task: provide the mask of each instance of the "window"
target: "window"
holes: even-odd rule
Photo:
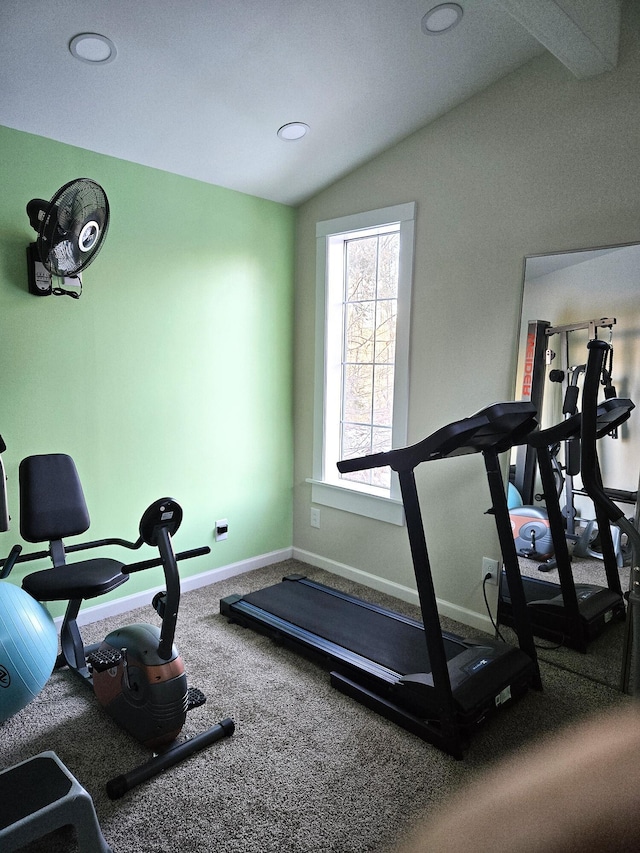
[[[387,467],[340,476],[336,461],[405,446],[407,437],[409,320],[413,258],[415,204],[411,203],[317,224],[317,317],[314,446],[312,501],[402,525],[404,517],[397,478]]]

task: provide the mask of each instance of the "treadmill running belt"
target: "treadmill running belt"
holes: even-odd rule
[[[286,581],[244,596],[245,601],[295,625],[343,647],[402,675],[431,671],[424,630],[402,621],[403,617],[395,619],[308,585],[296,582]],[[463,651],[466,646],[444,636],[446,658],[450,660]]]

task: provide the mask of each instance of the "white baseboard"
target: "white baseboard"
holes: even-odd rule
[[[412,604],[419,606],[418,594],[416,589],[391,581],[339,562],[325,558],[319,555],[294,547],[293,552],[293,558],[366,586]],[[470,627],[493,634],[493,627],[488,616],[467,609],[443,600],[437,599],[439,613]]]
[[[353,567],[295,547],[291,547],[261,555],[191,576],[182,580],[180,589],[183,593],[263,567],[293,558],[417,606],[419,602],[416,589],[391,581]],[[165,587],[160,586],[82,609],[77,620],[78,625],[85,625],[108,617],[121,615],[137,608],[149,605],[154,595]],[[493,629],[488,617],[438,598],[438,607],[440,613],[465,625],[491,633]],[[59,628],[63,617],[57,617],[54,621]]]
[[[293,548],[287,548],[271,552],[184,578],[181,582],[181,592],[184,593],[256,569],[292,558]],[[112,616],[117,616],[143,606],[149,605],[155,593],[164,589],[163,585],[106,602],[83,608],[78,615],[77,625],[85,625]],[[62,623],[63,617],[59,616],[54,621],[59,629]]]
[[[298,548],[293,547],[293,558],[366,586],[417,606],[419,604],[417,590],[385,579],[353,567]]]

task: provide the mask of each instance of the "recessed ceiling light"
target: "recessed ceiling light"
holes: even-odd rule
[[[436,6],[426,13],[422,19],[421,26],[424,33],[428,35],[439,35],[449,31],[458,24],[463,15],[463,9],[458,3],[444,3]]]
[[[69,50],[74,57],[82,61],[94,64],[104,64],[113,61],[117,55],[117,51],[114,43],[109,39],[102,35],[94,33],[83,33],[75,36],[69,43]]]
[[[278,137],[283,140],[292,141],[300,139],[305,136],[310,129],[308,125],[302,122],[291,122],[281,126],[277,132]]]

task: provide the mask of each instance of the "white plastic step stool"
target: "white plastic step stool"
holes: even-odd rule
[[[103,836],[90,795],[79,783],[53,751],[46,751],[0,772],[0,850],[4,853],[12,853],[22,848],[27,844],[63,826],[71,824],[76,828],[79,850],[83,853],[113,853]]]

